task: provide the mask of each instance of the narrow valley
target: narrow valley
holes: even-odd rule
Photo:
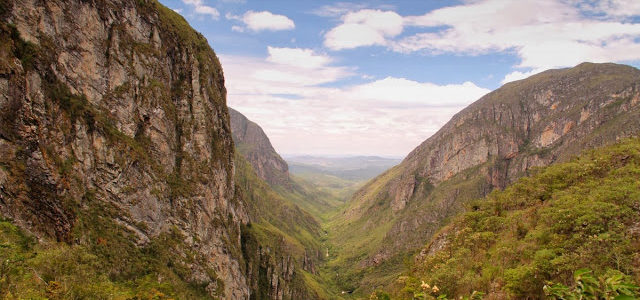
[[[640,50],[640,7],[631,1],[517,1],[513,0],[346,2],[219,0],[0,0],[0,299],[229,299],[233,300],[482,299],[640,299]]]

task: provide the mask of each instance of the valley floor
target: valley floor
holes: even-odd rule
[[[383,299],[391,293],[393,299],[412,299],[416,294],[431,300],[430,295],[467,295],[472,299],[485,295],[492,299],[519,298],[544,298],[546,293],[553,299],[567,299],[583,292],[571,286],[590,285],[594,293],[605,295],[636,295],[640,261],[637,252],[640,242],[637,217],[640,204],[640,180],[640,140],[630,139],[608,147],[587,151],[573,160],[538,169],[503,190],[494,192],[472,204],[473,210],[467,210],[449,221],[433,238],[416,259],[415,254],[403,261],[392,261],[368,268],[356,263],[371,253],[371,244],[383,236],[388,228],[383,226],[381,232],[372,232],[356,238],[350,235],[359,234],[366,223],[351,222],[345,215],[347,204],[333,207],[320,216],[325,235],[322,244],[327,249],[325,263],[319,267],[319,278],[329,298],[336,299],[368,299],[372,291],[379,291],[376,299]],[[438,291],[421,292],[420,280],[439,286]]]
[[[324,252],[324,260],[318,270],[318,281],[330,299],[357,299],[365,296],[361,291],[370,289],[361,289],[358,275],[355,271],[356,262],[349,259],[355,256],[364,256],[372,250],[366,247],[369,245],[369,238],[381,238],[384,232],[373,232],[367,237],[360,239],[361,243],[355,244],[351,243],[359,232],[351,229],[362,224],[353,224],[346,222],[344,217],[349,201],[355,192],[366,183],[365,179],[358,180],[341,178],[336,176],[314,173],[304,173],[302,174],[294,174],[293,179],[300,185],[307,186],[307,191],[312,190],[317,191],[315,200],[311,203],[301,203],[300,206],[319,220],[323,230],[322,247]],[[404,269],[404,265],[401,261],[393,270],[381,270],[385,274],[380,277],[380,284],[391,281],[397,277]]]

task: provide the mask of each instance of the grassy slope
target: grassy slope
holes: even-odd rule
[[[235,160],[236,164],[236,184],[242,198],[247,203],[253,223],[271,231],[279,231],[291,244],[296,246],[297,251],[304,251],[304,247],[315,249],[321,247],[317,240],[321,232],[320,225],[313,216],[302,210],[289,199],[285,198],[277,192],[272,189],[269,185],[257,177],[249,162],[244,159],[240,154],[236,154]]]
[[[363,272],[357,264],[363,258],[374,251],[381,242],[393,223],[394,217],[383,213],[385,210],[384,203],[373,203],[368,209],[371,218],[356,218],[344,215],[345,210],[340,211],[327,223],[328,239],[331,246],[329,250],[329,259],[323,271],[325,278],[329,279],[339,290],[352,291],[356,289],[363,277]],[[362,189],[373,194],[380,192],[381,186],[375,186],[376,181],[372,181]],[[383,179],[392,177],[396,175],[397,168],[396,166],[378,177]],[[396,269],[392,274],[397,274],[403,266],[399,264],[390,267]],[[377,223],[371,223],[373,219]]]
[[[441,183],[435,189],[427,181],[420,184],[404,210],[393,214],[390,205],[391,199],[387,188],[402,175],[410,174],[415,171],[411,162],[404,162],[372,180],[360,189],[348,203],[344,214],[338,214],[336,219],[329,223],[330,239],[335,245],[335,255],[329,263],[333,273],[343,274],[338,282],[346,289],[356,288],[355,295],[366,295],[377,286],[388,284],[388,279],[406,270],[406,263],[435,232],[448,223],[450,219],[463,210],[468,203],[487,194],[492,188],[482,173],[504,163],[494,157],[485,163],[468,169]],[[558,159],[565,160],[578,153],[583,149],[606,143],[607,138],[637,127],[640,111],[636,109],[621,113],[617,109],[619,104],[615,102],[601,108],[602,114],[618,116],[605,123],[599,124],[597,129],[564,149],[559,155]],[[583,64],[576,68],[563,70],[551,70],[518,82],[511,83],[487,96],[490,101],[477,101],[466,110],[509,103],[522,97],[523,91],[549,81],[559,75],[567,77],[578,76],[583,72],[606,67],[598,64]],[[638,70],[627,66],[611,65],[615,72],[598,73],[590,78],[588,90],[616,90],[626,86],[632,86],[638,79]],[[536,154],[544,157],[551,152],[546,149],[541,150],[531,145],[524,145],[521,150],[526,155],[514,158],[520,160],[529,155]],[[384,253],[389,255],[389,259],[374,267],[366,267],[362,264],[363,260],[372,263],[371,253]],[[573,112],[560,112],[547,116],[541,124],[560,116],[579,115],[581,107],[577,107]],[[487,128],[487,131],[512,130],[492,124],[479,124],[471,122],[464,126],[478,126]],[[408,232],[398,232],[402,222],[410,224],[419,223],[418,229]],[[360,248],[353,249],[348,245],[367,245]],[[420,166],[428,165],[427,161],[414,164]],[[399,226],[389,226],[389,222],[395,223]]]
[[[317,219],[321,223],[325,222],[340,206],[344,204],[344,201],[331,191],[318,184],[314,181],[309,181],[296,176],[290,176],[291,183],[292,183],[290,188],[285,188],[278,186],[274,186],[273,189],[297,205],[303,210],[307,212]]]
[[[132,234],[109,218],[98,214],[108,208],[96,208],[91,211],[95,214],[84,219],[91,228],[77,228],[78,234],[86,241],[75,245],[46,240],[38,240],[6,220],[0,221],[0,259],[2,263],[0,270],[0,299],[130,299],[209,298],[205,286],[189,282],[192,274],[189,264],[198,262],[198,256],[180,245],[185,238],[176,231],[158,236],[147,245],[138,248],[132,241],[136,239]]]
[[[456,218],[452,224],[440,232],[427,247],[433,253],[417,261],[410,276],[401,279],[407,284],[403,291],[399,289],[403,284],[396,282],[394,291],[398,297],[409,298],[418,287],[419,279],[435,285],[448,295],[463,295],[475,290],[497,297],[535,298],[542,297],[542,287],[548,281],[571,283],[573,270],[586,267],[601,275],[621,272],[637,282],[640,274],[640,257],[637,250],[640,246],[640,218],[640,140],[634,139],[610,147],[589,151],[572,161],[540,169],[533,176],[523,178],[503,191],[496,191],[470,206],[470,211]]]
[[[330,263],[323,262],[319,269],[319,277],[313,276],[314,280],[319,280],[317,288],[326,291],[325,295],[332,299],[343,297],[341,291],[352,290],[353,285],[344,280],[351,277],[345,275],[353,266],[350,262],[337,259],[337,253],[350,252],[366,252],[370,240],[362,240],[358,244],[347,243],[350,239],[344,234],[350,232],[344,230],[348,225],[337,222],[336,214],[340,214],[348,199],[357,189],[363,185],[365,181],[347,179],[332,175],[322,171],[310,168],[310,170],[297,173],[291,177],[293,185],[292,189],[282,188],[277,186],[273,187],[283,198],[298,206],[304,211],[316,218],[323,228],[323,232],[319,240],[322,244],[323,253],[328,250]],[[382,234],[371,234],[371,232],[352,232],[351,233],[367,235],[373,237],[378,237]],[[357,237],[351,236],[351,240]]]
[[[306,290],[310,297],[329,298],[329,291],[325,288],[321,278],[304,270],[301,266],[305,251],[311,256],[324,250],[323,239],[323,232],[319,223],[315,217],[296,205],[296,198],[301,196],[292,196],[294,192],[279,192],[273,189],[266,183],[257,177],[250,164],[240,154],[236,154],[236,184],[239,195],[248,206],[252,224],[244,229],[249,236],[245,235],[244,241],[254,240],[262,247],[269,247],[273,252],[272,258],[277,259],[283,256],[292,255],[295,260],[296,270],[295,277],[292,281],[293,288]]]

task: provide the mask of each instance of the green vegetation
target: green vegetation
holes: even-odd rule
[[[494,188],[503,188],[512,181],[524,175],[530,164],[547,164],[553,161],[565,162],[585,149],[614,143],[617,137],[635,136],[640,123],[640,110],[631,105],[631,97],[635,92],[640,73],[633,67],[610,64],[593,64],[585,63],[571,69],[547,71],[525,80],[510,83],[488,94],[459,113],[435,135],[416,149],[401,164],[369,182],[356,193],[346,206],[328,225],[329,241],[335,241],[329,264],[332,276],[341,273],[338,283],[347,283],[345,287],[356,288],[351,297],[364,297],[380,286],[386,286],[412,265],[412,259],[424,244],[475,200],[484,197]],[[541,147],[537,139],[550,126],[564,126],[566,132],[559,140],[547,147]],[[488,145],[487,161],[481,159],[471,167],[462,153],[470,151],[484,151],[484,145]],[[508,158],[492,151],[495,144],[501,152],[508,144],[519,148]],[[449,149],[453,145],[459,145],[460,149]],[[431,183],[428,178],[441,181]]]
[[[335,200],[331,206],[337,206],[343,204],[348,201],[351,196],[361,187],[367,182],[364,180],[358,180],[341,178],[334,175],[324,173],[311,171],[307,172],[295,172],[292,177],[297,182],[302,185],[310,185],[321,192],[326,194],[326,197],[334,198]]]
[[[208,295],[205,286],[189,282],[191,274],[190,263],[196,263],[194,254],[187,251],[181,246],[182,236],[176,231],[161,235],[143,247],[139,247],[132,242],[136,238],[124,228],[115,223],[109,218],[97,214],[82,220],[75,233],[82,242],[72,245],[47,240],[41,241],[24,232],[7,220],[0,221],[0,259],[3,263],[0,267],[0,299],[165,299],[176,298],[183,299],[204,298]],[[219,281],[218,292],[223,287]],[[98,213],[97,209],[91,213]]]
[[[428,231],[420,231],[424,234],[432,233],[439,229],[445,222],[436,219],[436,212],[449,205],[451,193],[458,193],[460,203],[455,203],[456,207],[451,207],[450,214],[461,210],[465,202],[482,196],[483,178],[474,168],[461,172],[435,189],[427,180],[417,180],[421,183],[417,188],[413,198],[409,200],[405,209],[394,214],[389,214],[392,198],[391,200],[385,183],[398,176],[401,168],[395,167],[370,182],[360,190],[367,193],[356,194],[350,202],[330,219],[325,226],[328,233],[328,244],[332,246],[329,251],[330,257],[323,272],[336,285],[338,290],[354,291],[352,298],[362,297],[372,292],[376,287],[385,286],[407,270],[407,264],[417,252],[409,251],[387,255],[398,249],[418,249],[422,244],[417,240],[404,240],[396,224],[399,220],[416,221],[427,219],[431,222]],[[387,256],[380,262],[376,262],[374,256],[379,253]],[[374,200],[376,201],[362,201],[363,199]],[[363,260],[367,265],[361,264]]]
[[[573,271],[579,268],[590,268],[595,273],[610,279],[607,284],[634,282],[639,274],[638,253],[640,242],[637,217],[640,211],[640,140],[634,139],[606,148],[590,151],[567,163],[559,164],[536,170],[532,176],[523,178],[503,191],[494,191],[485,199],[471,203],[467,212],[455,219],[453,223],[441,231],[428,246],[428,255],[421,258],[403,284],[396,283],[392,289],[399,296],[408,298],[419,289],[418,278],[437,285],[447,295],[463,295],[479,291],[495,296],[500,295],[519,298],[544,298],[543,287],[550,281],[558,283],[547,288],[551,293],[571,292],[560,284],[569,285],[573,279]],[[587,273],[579,272],[577,276],[585,277]]]
[[[369,180],[382,173],[399,162],[399,160],[376,157],[340,157],[336,158],[307,156],[301,156],[297,157],[290,157],[288,161],[290,173],[294,175],[294,179],[301,185],[309,186],[308,190],[314,190],[319,191],[323,194],[322,198],[329,199],[333,198],[335,201],[329,201],[324,209],[319,213],[325,217],[330,217],[326,213],[330,211],[335,211],[336,207],[347,202],[356,191],[360,188]]]
[[[9,27],[11,39],[14,45],[14,55],[20,59],[22,65],[25,70],[30,70],[34,68],[35,61],[37,54],[37,47],[32,43],[22,40],[18,31],[15,27],[10,24]]]
[[[299,298],[328,298],[327,292],[319,282],[321,278],[311,273],[311,267],[302,265],[305,256],[315,264],[320,264],[320,258],[317,254],[322,252],[321,229],[319,224],[313,216],[301,209],[289,198],[278,193],[256,175],[250,163],[243,158],[240,154],[236,153],[235,159],[236,167],[236,194],[247,204],[251,218],[251,223],[242,228],[242,241],[244,257],[251,269],[260,271],[249,279],[255,290],[257,299],[262,299],[270,290],[271,274],[267,274],[267,269],[283,271],[279,268],[288,263],[285,257],[293,257],[292,262],[296,269],[292,278],[285,278],[286,274],[277,274],[278,280],[288,281],[293,293],[297,294]],[[259,249],[269,249],[264,252]]]
[[[320,233],[320,228],[314,217],[301,210],[293,203],[289,200],[284,198],[263,181],[257,177],[251,165],[243,157],[236,153],[235,159],[236,167],[236,185],[238,190],[239,196],[246,202],[251,213],[255,218],[252,222],[255,227],[272,228],[272,230],[277,230],[286,237],[291,237],[287,240],[303,248],[319,248],[316,238]]]
[[[575,285],[572,289],[562,284],[557,284],[545,285],[543,289],[546,295],[550,298],[561,300],[596,299],[612,299],[616,300],[635,299],[640,295],[638,292],[639,287],[624,281],[624,275],[620,274],[611,275],[607,277],[596,278],[592,275],[592,271],[588,269],[581,269],[574,272]]]
[[[386,170],[401,162],[399,159],[394,159],[371,156],[337,157],[307,156],[292,156],[287,159],[290,166],[290,171],[295,174],[311,173],[331,175],[345,180],[362,181],[369,180],[382,173]]]
[[[389,206],[388,202],[381,205],[376,203],[369,207],[364,208],[352,206],[360,198],[370,195],[355,195],[351,202],[345,208],[341,208],[325,225],[328,234],[329,258],[322,271],[325,278],[338,290],[352,292],[360,287],[373,288],[396,277],[403,269],[402,259],[395,260],[382,268],[376,269],[373,275],[374,268],[361,266],[357,263],[374,252],[381,243],[393,224],[393,216],[386,215],[382,212]],[[375,186],[380,179],[389,178],[396,176],[397,166],[379,176],[362,189],[382,197],[387,195],[382,186]],[[366,211],[368,213],[367,218],[359,218],[358,216]],[[373,281],[363,280],[365,276],[373,279]]]
[[[325,222],[344,204],[344,200],[338,197],[333,191],[329,190],[322,186],[316,181],[308,181],[296,176],[291,176],[291,187],[287,188],[278,186],[272,187],[282,196],[298,206],[303,210],[307,212],[321,222]]]

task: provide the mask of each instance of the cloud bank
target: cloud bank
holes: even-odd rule
[[[255,58],[220,55],[224,69],[228,94],[228,104],[262,126],[279,152],[290,154],[308,153],[315,154],[369,154],[403,156],[438,129],[459,110],[489,91],[470,82],[442,85],[392,77],[341,87],[326,87],[327,84],[360,75],[353,69],[333,65],[333,60],[328,56],[310,49],[267,47],[269,55],[265,58]]]
[[[640,0],[615,0],[593,1],[559,0],[524,1],[502,0],[483,0],[478,1],[468,1],[462,5],[440,8],[422,15],[412,16],[401,16],[392,11],[370,10],[366,9],[348,12],[343,15],[339,24],[324,35],[324,45],[333,50],[341,50],[367,46],[379,45],[400,53],[413,53],[417,52],[433,55],[448,53],[467,55],[476,55],[503,52],[512,52],[520,58],[520,63],[515,66],[518,70],[505,76],[504,83],[545,69],[572,66],[584,61],[599,62],[620,62],[640,59],[640,24],[631,21],[640,15]],[[418,32],[406,35],[401,34],[409,27]]]

